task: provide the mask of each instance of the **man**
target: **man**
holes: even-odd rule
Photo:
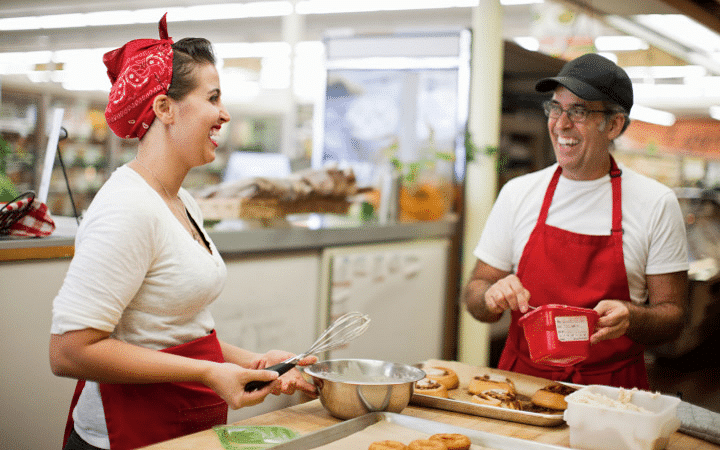
[[[474,253],[478,259],[465,293],[465,300],[469,313],[482,322],[496,322],[508,308],[512,318],[505,346],[498,365],[502,369],[558,380],[649,389],[644,361],[644,346],[671,340],[680,333],[687,295],[687,242],[682,214],[676,196],[668,187],[616,164],[610,153],[613,142],[627,128],[633,100],[632,83],[625,71],[607,59],[595,54],[587,54],[567,63],[556,77],[542,79],[535,85],[538,92],[552,92],[552,97],[544,105],[557,164],[509,181],[500,192]],[[537,307],[545,304],[562,304],[592,308],[600,315],[597,325],[591,332],[591,349],[589,359],[570,367],[557,367],[533,362],[529,356],[528,345],[518,320],[532,306]]]

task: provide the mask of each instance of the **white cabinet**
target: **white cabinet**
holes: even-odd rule
[[[449,242],[446,238],[408,242],[331,248],[323,252],[323,292],[321,313],[325,314],[323,323],[328,323],[345,312],[358,311],[369,315],[371,322],[368,331],[342,349],[329,352],[329,358],[365,358],[412,364],[429,358],[442,358],[443,330],[448,272]]]
[[[0,263],[0,301],[2,308],[0,359],[2,366],[0,375],[0,450],[27,450],[61,448],[65,423],[76,380],[54,376],[50,369],[48,353],[52,315],[51,304],[61,285],[69,265],[69,259],[54,259],[37,262],[31,261],[8,263]]]
[[[317,327],[320,255],[319,251],[248,255],[239,257],[224,256],[228,272],[226,284],[221,295],[211,306],[218,336],[222,340],[237,346],[261,353],[273,349],[279,349],[297,353],[305,351],[314,341]],[[229,412],[228,423],[300,402],[301,393],[293,396],[268,396],[262,404]]]

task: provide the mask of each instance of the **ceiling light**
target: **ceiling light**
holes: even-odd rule
[[[516,43],[525,49],[531,51],[538,51],[540,47],[540,43],[538,39],[534,37],[525,36],[523,37],[518,37],[512,38]]]
[[[540,4],[544,3],[544,0],[501,0],[500,3],[503,6],[521,5],[536,4]]]
[[[631,79],[648,79],[695,78],[703,77],[707,75],[707,69],[699,65],[683,65],[679,66],[632,66],[623,68]]]
[[[649,48],[647,42],[635,36],[599,36],[595,38],[595,46],[598,51],[624,51],[645,50]]]
[[[598,52],[597,54],[604,57],[609,60],[616,64],[618,63],[618,58],[616,54],[611,52]]]
[[[710,117],[716,120],[720,120],[720,106],[716,105],[709,107],[709,113]]]
[[[693,22],[683,16],[669,15],[668,19],[673,19],[677,22],[670,21],[662,27],[662,23],[653,23],[649,18],[653,15],[645,16],[634,16],[630,18],[614,15],[609,15],[604,18],[609,25],[627,34],[639,37],[655,47],[691,64],[702,65],[715,74],[720,74],[720,62],[713,59],[710,53],[701,51],[694,45],[688,46],[670,37],[667,32],[672,29],[674,33],[683,34],[684,26]],[[719,39],[716,35],[713,40]],[[688,35],[694,34],[688,31]],[[644,23],[639,22],[644,19]]]
[[[214,44],[213,48],[217,56],[222,59],[229,58],[271,57],[289,57],[291,53],[291,46],[286,42],[260,42],[256,43],[222,43]]]
[[[636,104],[631,108],[630,119],[666,126],[671,126],[675,123],[676,119],[674,114],[668,112],[655,109]]]
[[[647,15],[640,15],[634,16],[635,21],[677,42],[690,48],[702,49],[706,54],[720,49],[720,36],[715,32],[686,16],[681,14],[651,14]]]
[[[299,14],[318,14],[339,13],[405,10],[434,9],[460,7],[469,7],[478,6],[480,0],[417,0],[413,1],[403,0],[345,0],[341,1],[333,0],[301,0],[296,3],[295,11]]]
[[[154,8],[140,9],[132,11],[126,10],[121,10],[85,13],[62,14],[11,18],[0,18],[0,30],[9,31],[62,28],[74,28],[90,26],[100,26],[123,25],[145,23],[155,23],[167,12],[169,22],[224,19],[233,19],[255,17],[272,17],[290,15],[293,10],[292,4],[288,0],[260,1],[242,3],[234,3],[184,7]]]

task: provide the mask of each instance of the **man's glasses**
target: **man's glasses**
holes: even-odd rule
[[[612,112],[609,110],[589,110],[581,106],[573,106],[567,109],[563,109],[558,103],[548,100],[543,103],[544,112],[547,117],[554,119],[558,119],[565,112],[566,112],[570,120],[575,123],[580,123],[585,121],[590,113],[603,113],[607,114]]]

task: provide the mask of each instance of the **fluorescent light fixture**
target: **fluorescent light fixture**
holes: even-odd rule
[[[257,43],[223,43],[213,44],[213,48],[218,58],[238,58],[261,57],[289,57],[291,50],[290,44],[286,42],[259,42]]]
[[[46,63],[50,62],[53,54],[51,51],[33,51],[29,52],[14,52],[0,53],[0,64],[6,63],[37,64]]]
[[[597,52],[597,54],[604,57],[608,59],[616,64],[618,63],[618,58],[616,54],[611,52]]]
[[[720,106],[716,105],[714,105],[709,107],[709,113],[710,117],[716,120],[720,120]]]
[[[523,5],[534,4],[540,4],[544,3],[544,0],[500,0],[500,4],[503,6]]]
[[[92,26],[111,26],[146,23],[155,23],[167,12],[169,21],[174,22],[205,20],[284,16],[292,13],[294,7],[288,0],[277,0],[275,1],[259,1],[243,3],[214,4],[200,6],[157,8],[152,8],[133,10],[120,10],[84,13],[61,14],[10,18],[0,18],[0,30],[9,31],[60,28],[74,28]]]
[[[29,80],[33,83],[45,83],[51,81],[51,77],[50,72],[46,71],[31,71],[26,74]]]
[[[714,60],[711,55],[707,51],[699,50],[696,45],[689,46],[676,41],[667,34],[668,30],[673,30],[674,34],[678,32],[683,33],[683,24],[693,22],[683,16],[674,15],[670,15],[669,19],[677,19],[677,23],[670,21],[666,25],[657,29],[652,29],[660,25],[656,24],[652,26],[639,23],[640,18],[646,20],[651,16],[635,16],[631,19],[614,15],[609,15],[604,18],[609,25],[629,35],[640,37],[652,45],[682,60],[688,61],[691,64],[703,65],[715,73],[720,73],[720,61]],[[712,40],[719,39],[716,35]]]
[[[676,119],[674,114],[664,111],[636,104],[631,108],[630,119],[666,126],[672,126],[675,122]]]
[[[706,54],[720,49],[720,36],[715,32],[686,16],[681,14],[651,14],[647,15],[640,15],[634,16],[635,21],[691,49],[701,49]]]
[[[315,99],[320,98],[325,95],[325,45],[320,41],[305,41],[298,43],[295,47],[295,56],[292,75],[293,91],[297,100],[302,102],[313,103]]]
[[[434,9],[441,9],[457,7],[473,7],[479,5],[479,0],[413,0],[415,1],[404,0],[299,0],[295,7],[295,11],[299,14],[320,14],[339,13],[405,10]]]
[[[49,64],[52,60],[53,53],[49,51],[36,51],[32,52],[14,52],[0,53],[0,75],[25,74],[34,71],[34,66],[41,64]]]
[[[707,75],[707,69],[699,65],[681,65],[679,66],[630,66],[624,68],[630,78],[637,79],[659,79],[680,78],[684,79],[691,78],[699,78]]]
[[[513,38],[514,42],[515,42],[522,47],[527,50],[532,51],[538,51],[540,47],[540,44],[538,39],[534,37],[528,36],[521,37],[517,37]]]
[[[624,51],[645,50],[649,48],[649,45],[643,40],[634,36],[599,36],[595,38],[595,46],[597,50],[603,52],[607,51],[611,52],[616,51]]]

